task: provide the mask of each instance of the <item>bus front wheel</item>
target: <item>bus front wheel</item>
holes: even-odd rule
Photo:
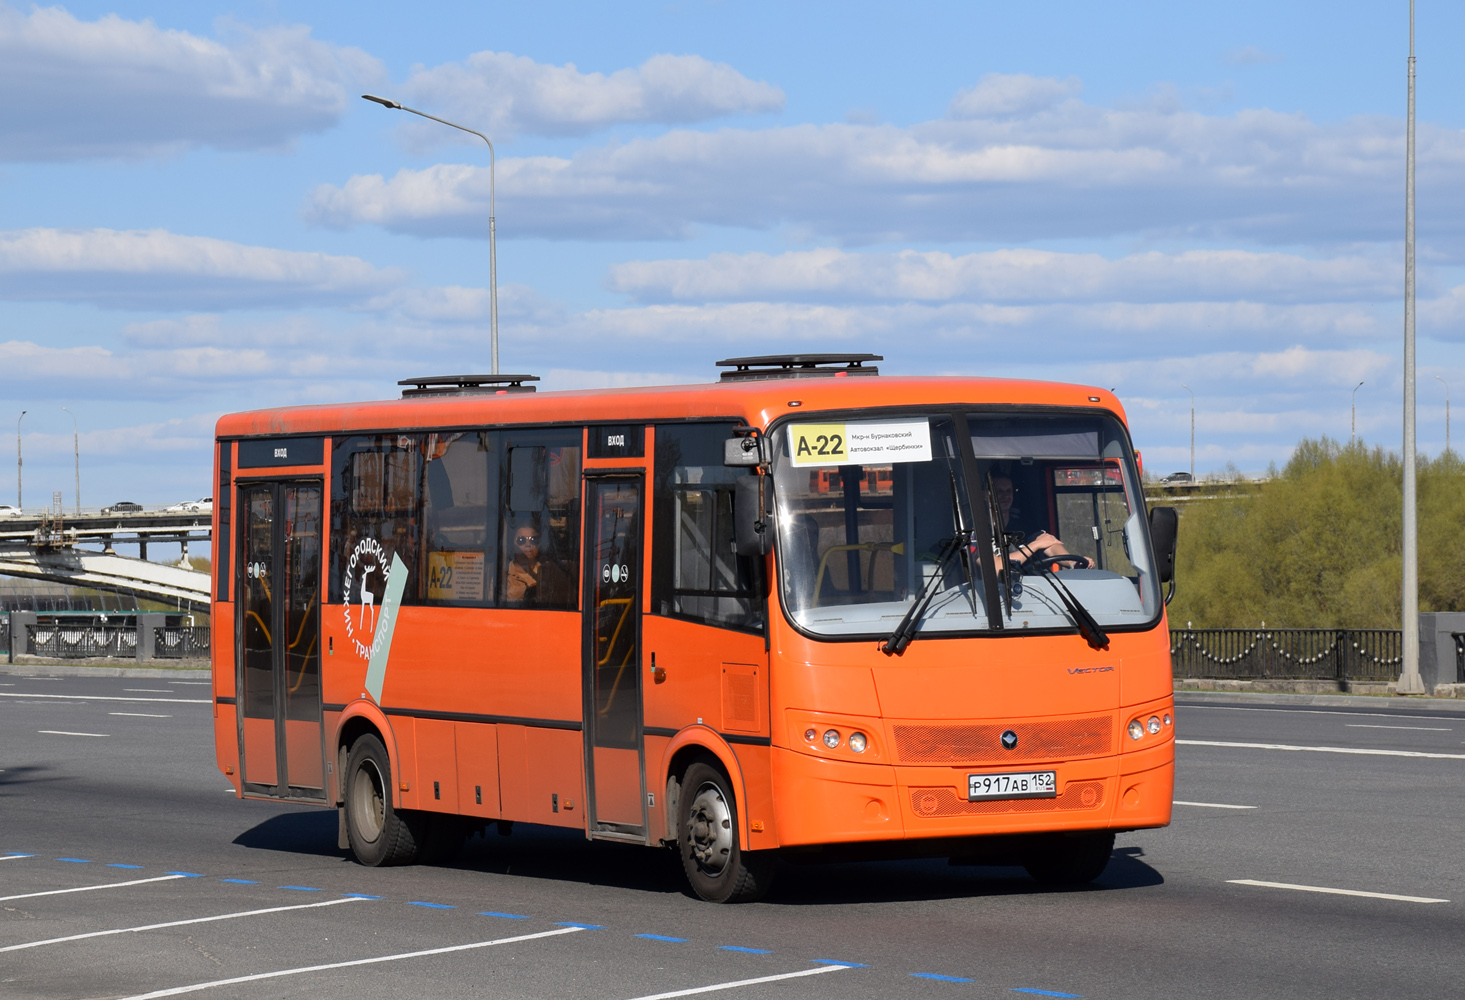
[[[1115,835],[1111,832],[1091,832],[1087,833],[1045,837],[1034,847],[1024,866],[1031,877],[1044,885],[1079,885],[1091,882],[1100,876],[1108,864],[1113,850]]]
[[[775,865],[775,859],[766,852],[745,852],[739,841],[739,825],[730,782],[722,772],[707,764],[699,762],[691,765],[683,777],[679,796],[678,829],[679,850],[685,874],[692,889],[700,898],[712,902],[747,902],[761,898],[770,887]]]
[[[390,759],[382,742],[373,735],[364,735],[356,741],[348,755],[344,787],[346,825],[350,848],[359,862],[371,867],[410,864],[415,860],[423,844],[426,829],[419,816],[396,810],[392,804]]]

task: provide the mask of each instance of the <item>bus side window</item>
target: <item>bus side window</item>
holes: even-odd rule
[[[498,477],[494,432],[459,431],[426,435],[423,510],[423,559],[416,590],[420,598],[432,603],[479,605],[492,601],[497,534],[489,514],[497,515],[497,505],[489,502],[498,493],[489,479]]]
[[[723,442],[731,437],[735,422],[699,424],[661,424],[656,429],[654,493],[655,514],[652,553],[652,612],[751,632],[763,630],[757,560],[735,555],[733,531],[733,498],[736,480],[752,470],[723,466]]]
[[[581,434],[578,429],[508,431],[504,433],[502,507],[498,574],[499,603],[514,606],[574,610],[578,605],[579,540],[580,530],[579,494],[581,462]]]
[[[420,487],[423,435],[391,434],[335,438],[332,465],[330,602],[360,605],[363,609],[380,607],[393,557],[399,557],[409,574],[403,600],[411,604],[419,590],[412,577],[420,574],[417,561],[421,507]]]

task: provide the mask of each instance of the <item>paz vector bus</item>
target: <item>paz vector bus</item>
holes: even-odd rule
[[[217,763],[241,797],[319,804],[339,810],[341,841],[363,865],[390,865],[443,856],[480,828],[528,823],[579,829],[592,838],[676,849],[694,893],[710,901],[749,901],[766,891],[779,859],[935,856],[1023,866],[1041,882],[1089,882],[1108,864],[1116,832],[1168,825],[1172,810],[1174,729],[1165,586],[1173,593],[1174,511],[1147,508],[1122,406],[1109,391],[1074,385],[980,378],[880,376],[872,354],[731,358],[715,384],[537,393],[526,375],[409,378],[400,399],[227,414],[216,425],[213,586],[213,685]]]

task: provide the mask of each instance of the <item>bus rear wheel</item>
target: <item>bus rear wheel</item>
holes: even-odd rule
[[[349,845],[356,859],[364,865],[375,867],[409,864],[416,860],[425,840],[426,826],[416,814],[396,810],[392,804],[390,759],[382,742],[373,735],[364,735],[357,740],[349,752],[344,779],[345,816]]]
[[[1082,885],[1096,880],[1108,865],[1113,849],[1115,835],[1111,832],[1088,832],[1090,833],[1044,837],[1032,850],[1024,866],[1031,877],[1044,885]]]
[[[776,860],[767,852],[745,852],[739,841],[739,824],[730,783],[722,771],[699,761],[689,767],[682,779],[678,812],[678,845],[684,871],[691,888],[703,900],[721,903],[749,902],[761,898],[770,888]]]

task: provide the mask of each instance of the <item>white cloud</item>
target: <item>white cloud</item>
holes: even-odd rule
[[[951,118],[979,118],[1029,114],[1042,111],[1061,101],[1078,95],[1082,90],[1082,83],[1077,77],[1071,76],[1065,79],[1017,74],[990,73],[983,76],[976,86],[958,92],[951,102],[948,113]]]
[[[81,21],[61,7],[34,8],[27,14],[0,3],[0,87],[9,97],[0,108],[0,158],[20,161],[167,155],[198,146],[232,149],[278,148],[300,135],[325,130],[342,117],[348,100],[348,84],[373,81],[383,75],[379,62],[362,51],[314,40],[306,26],[285,26],[256,30],[222,19],[217,40],[109,14],[94,21]]]
[[[21,301],[60,300],[131,309],[201,309],[343,303],[354,301],[403,279],[397,268],[377,268],[359,258],[251,246],[205,237],[179,235],[162,230],[58,229],[36,228],[0,232],[0,298]]]
[[[733,114],[763,113],[782,109],[786,97],[778,87],[746,78],[732,67],[693,55],[654,55],[639,66],[607,73],[581,73],[572,63],[557,67],[508,53],[485,51],[472,54],[463,62],[413,70],[404,88],[410,102],[440,110],[440,114],[484,131],[496,141],[522,133],[545,135],[578,135],[614,125],[634,123],[688,124]],[[426,144],[451,138],[452,132],[435,125],[412,128],[414,138]]]
[[[1112,260],[1101,255],[1010,249],[955,256],[944,252],[852,253],[835,248],[777,254],[714,254],[702,260],[631,261],[610,266],[608,286],[643,301],[721,301],[741,299],[979,301],[998,302],[1128,301],[1132,302],[1240,300],[1270,302],[1299,302],[1379,300],[1402,294],[1402,276],[1396,260],[1354,256],[1317,260],[1289,254],[1223,250],[1195,250],[1178,253],[1147,252]]]
[[[654,137],[583,149],[571,157],[507,158],[499,163],[497,220],[504,236],[621,240],[685,238],[702,225],[763,229],[782,227],[843,243],[948,240],[1002,243],[1139,234],[1153,237],[1314,244],[1398,239],[1403,122],[1382,117],[1318,124],[1300,115],[1253,109],[1222,117],[1160,106],[1114,110],[1071,100],[1027,116],[934,121],[910,126],[833,124],[701,132],[675,130]],[[361,175],[314,190],[303,211],[308,220],[335,228],[370,222],[406,234],[483,237],[487,228],[488,170],[479,166],[440,165],[393,176]],[[1455,180],[1465,168],[1465,133],[1423,125],[1419,131],[1419,185],[1432,204],[1430,240],[1452,246],[1445,256],[1465,254],[1465,194]]]

